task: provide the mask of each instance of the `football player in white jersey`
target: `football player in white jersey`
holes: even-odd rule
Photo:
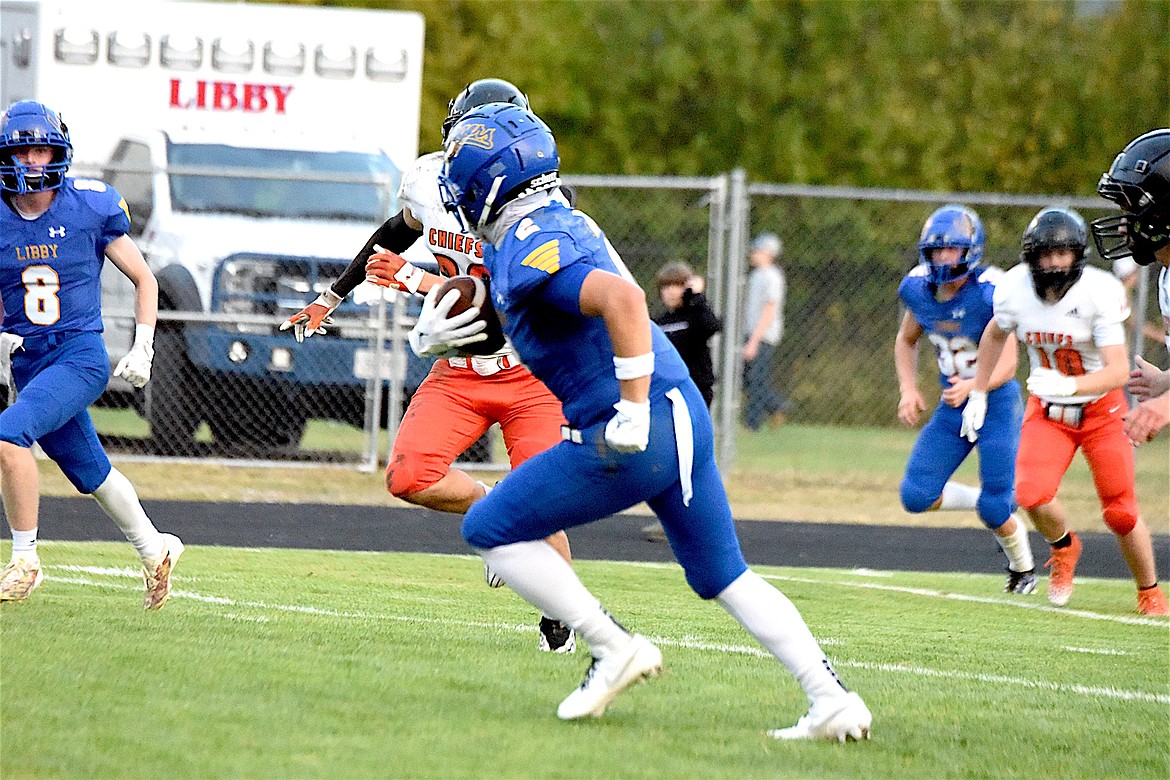
[[[1138,589],[1138,612],[1154,615],[1170,615],[1170,605],[1158,584],[1150,533],[1139,513],[1135,492],[1133,449],[1123,429],[1127,403],[1122,389],[1129,371],[1123,326],[1130,312],[1123,285],[1108,272],[1085,264],[1089,232],[1080,214],[1065,208],[1044,208],[1033,219],[1022,236],[1021,263],[1007,272],[994,293],[994,316],[980,340],[975,385],[963,414],[962,434],[975,438],[982,426],[991,371],[1011,332],[1027,346],[1031,365],[1027,386],[1029,393],[1017,457],[1016,498],[1052,547],[1048,593],[1049,602],[1063,607],[1072,597],[1074,571],[1082,549],[1079,537],[1067,527],[1065,512],[1055,495],[1078,447],[1085,453],[1101,502],[1106,525],[1116,534]]]
[[[1091,225],[1095,241],[1103,257],[1116,262],[1128,260],[1140,266],[1147,266],[1156,262],[1161,264],[1158,286],[1159,302],[1167,345],[1170,349],[1170,196],[1170,127],[1147,132],[1134,140],[1115,158],[1110,170],[1102,174],[1097,193],[1121,206],[1123,214],[1094,220]],[[1126,432],[1135,446],[1149,441],[1165,428],[1170,417],[1170,372],[1160,370],[1137,355],[1127,388],[1140,404],[1126,416]]]
[[[436,301],[429,297],[410,336],[411,347],[420,356],[440,356],[410,401],[393,446],[385,478],[388,492],[410,503],[445,512],[463,513],[490,488],[451,464],[494,423],[499,423],[512,468],[561,441],[561,427],[565,422],[558,399],[524,367],[509,346],[487,357],[459,355],[455,349],[486,337],[461,333],[458,318],[446,318],[454,300]],[[480,240],[467,233],[442,204],[436,179],[444,162],[441,150],[421,157],[403,177],[398,196],[403,209],[378,229],[331,288],[280,326],[282,330],[292,328],[298,341],[324,331],[333,310],[364,280],[410,293],[425,294],[448,277],[466,273],[486,277]],[[443,140],[460,117],[477,106],[500,102],[528,106],[527,97],[511,83],[497,79],[483,79],[469,84],[450,104],[442,129]],[[566,653],[576,648],[573,630],[547,617],[541,617],[539,645],[542,650]],[[421,238],[438,263],[441,275],[426,272],[398,255]],[[561,530],[545,540],[567,561],[572,561],[567,536]],[[487,582],[495,588],[505,583],[486,569]]]

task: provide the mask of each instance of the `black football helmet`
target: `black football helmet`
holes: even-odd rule
[[[1138,264],[1145,266],[1155,262],[1155,252],[1170,244],[1170,127],[1149,132],[1131,141],[1115,159],[1109,170],[1101,176],[1097,189],[1099,195],[1119,205],[1123,211],[1121,215],[1098,218],[1091,223],[1093,236],[1102,257],[1110,261],[1131,255]]]
[[[488,78],[475,81],[467,85],[461,93],[449,102],[448,114],[441,127],[442,142],[445,146],[450,131],[463,115],[478,107],[491,103],[510,103],[526,109],[530,108],[527,96],[511,83],[501,79]]]
[[[1037,296],[1042,300],[1046,300],[1047,293],[1054,292],[1056,301],[1061,299],[1082,275],[1088,246],[1088,232],[1085,221],[1077,212],[1067,208],[1047,207],[1039,212],[1031,221],[1022,236],[1020,258],[1029,267]],[[1075,258],[1070,268],[1057,270],[1040,268],[1040,257],[1045,250],[1067,248],[1074,250]]]

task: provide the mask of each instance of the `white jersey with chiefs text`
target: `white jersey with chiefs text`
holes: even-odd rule
[[[1036,295],[1028,265],[1020,264],[1007,271],[996,286],[993,300],[995,321],[1002,330],[1014,333],[1027,347],[1032,372],[1039,368],[1054,369],[1065,375],[1076,376],[1097,371],[1103,367],[1101,347],[1125,345],[1124,322],[1131,312],[1123,285],[1107,271],[1086,265],[1081,277],[1058,302],[1052,303],[1041,301]],[[1069,397],[1041,399],[1059,403],[1085,403],[1098,399],[1101,395],[1079,395]]]
[[[422,224],[422,238],[427,249],[433,254],[443,276],[448,277],[464,274],[487,277],[487,272],[483,262],[483,243],[463,231],[460,222],[443,206],[437,182],[444,160],[444,152],[438,151],[420,157],[402,179],[398,195],[400,205],[405,208]],[[507,346],[491,356],[496,357],[506,356],[518,366],[519,360],[512,349]]]

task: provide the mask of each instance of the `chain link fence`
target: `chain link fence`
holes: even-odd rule
[[[1005,269],[1017,263],[1020,234],[1037,209],[1054,204],[1073,206],[1088,220],[1107,212],[1104,201],[1064,196],[1008,196],[989,193],[944,193],[816,187],[751,183],[738,171],[718,177],[569,176],[579,206],[597,221],[647,293],[652,313],[661,308],[654,277],[665,264],[682,259],[707,279],[707,296],[725,327],[711,342],[717,377],[714,413],[721,462],[731,464],[742,428],[742,309],[750,238],[763,231],[778,233],[786,246],[779,263],[787,277],[785,332],[768,375],[771,386],[789,400],[788,421],[812,425],[885,427],[896,425],[897,384],[893,366],[893,341],[901,315],[896,292],[903,275],[917,262],[917,240],[923,221],[937,206],[958,201],[977,210],[988,234],[985,262]],[[224,291],[206,313],[163,297],[153,378],[145,390],[135,392],[117,380],[92,412],[99,432],[112,455],[124,458],[197,458],[249,463],[331,462],[374,471],[384,464],[404,407],[430,367],[404,344],[420,302],[408,296],[357,303],[352,297],[336,312],[330,332],[297,345],[291,333],[276,330],[285,318],[313,300],[343,269],[347,260],[237,255],[222,261],[215,278]],[[1139,311],[1157,323],[1154,275],[1147,270],[1136,289],[1131,345],[1164,366],[1166,349],[1141,331]],[[461,459],[485,467],[507,468],[496,432],[491,432]],[[937,385],[934,357],[924,339],[919,384],[926,391]],[[105,312],[126,339],[134,326],[129,305]]]

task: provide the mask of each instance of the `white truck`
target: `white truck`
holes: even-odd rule
[[[92,174],[112,184],[129,202],[133,236],[159,280],[161,310],[153,379],[134,404],[148,420],[157,452],[180,455],[190,450],[197,427],[206,420],[216,440],[227,445],[295,446],[309,417],[360,417],[366,381],[373,370],[365,337],[341,327],[297,345],[276,324],[308,303],[338,275],[376,227],[395,212],[398,177],[417,157],[425,20],[417,13],[295,6],[149,0],[0,0],[0,105],[27,98],[42,101],[58,112],[69,127],[75,151],[74,175]],[[132,287],[110,266],[102,276],[106,342],[113,364],[129,349],[133,337]],[[349,301],[336,314],[338,320],[366,316]]]

